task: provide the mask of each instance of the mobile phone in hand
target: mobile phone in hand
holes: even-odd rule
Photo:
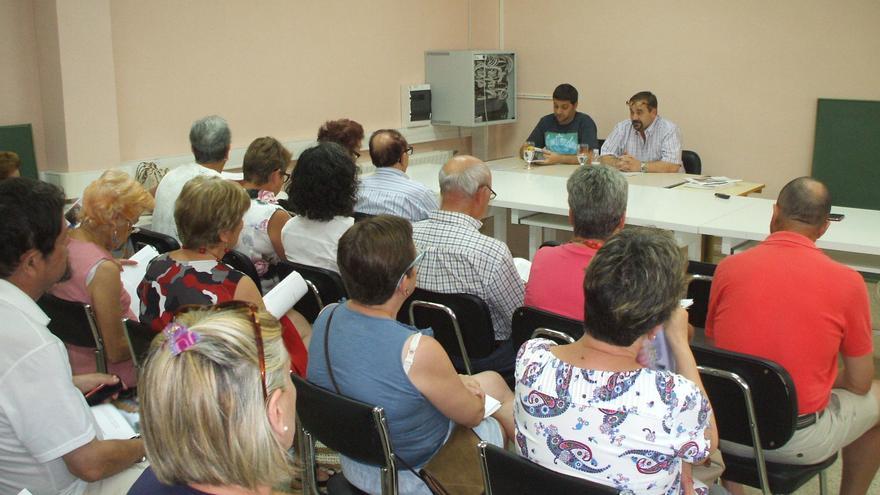
[[[100,404],[126,388],[124,383],[121,379],[115,384],[103,384],[99,385],[85,394],[86,401],[89,406]]]
[[[831,213],[827,216],[829,221],[834,221],[838,222],[842,220],[845,216],[844,214],[840,213]]]

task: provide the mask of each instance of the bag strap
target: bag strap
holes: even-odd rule
[[[339,302],[331,311],[325,326],[324,345],[324,356],[330,380],[337,394],[343,395],[336,381],[332,370],[329,353],[329,334],[334,313],[339,308]],[[393,457],[400,461],[403,466],[424,482],[431,492],[440,495],[444,495],[444,492],[438,493],[432,485],[419,473],[397,453],[392,452]]]

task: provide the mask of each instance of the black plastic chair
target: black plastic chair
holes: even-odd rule
[[[691,345],[699,371],[714,411],[720,439],[754,447],[754,458],[741,457],[722,452],[726,466],[723,479],[762,489],[763,493],[789,494],[795,491],[818,474],[820,478],[820,493],[827,493],[825,469],[836,461],[837,453],[815,465],[794,465],[765,462],[764,451],[778,448],[790,440],[794,433],[798,411],[797,397],[793,382],[787,371],[774,362],[757,357],[700,345]]]
[[[355,212],[351,215],[356,223],[364,220],[367,219],[374,217],[376,215],[365,213],[359,212]]]
[[[480,442],[477,447],[479,451],[483,476],[485,495],[504,495],[508,494],[529,495],[562,494],[597,495],[616,495],[620,492],[614,488],[580,478],[570,476],[550,470],[514,453],[485,442]]]
[[[178,241],[171,236],[150,230],[139,228],[135,228],[132,232],[129,238],[136,253],[146,245],[153,246],[160,254],[180,249],[180,245]]]
[[[688,311],[690,324],[697,328],[705,328],[711,285],[717,265],[709,263],[694,261],[688,261],[687,273],[691,276],[687,291],[687,298],[695,301]]]
[[[134,365],[137,369],[141,369],[143,365],[153,339],[157,334],[147,325],[134,320],[124,320],[124,325],[125,335]]]
[[[234,250],[229,250],[224,256],[221,261],[226,264],[250,277],[253,281],[262,295],[262,290],[261,281],[255,266],[250,258],[238,251]]]
[[[310,295],[300,299],[294,307],[308,322],[313,323],[324,306],[334,303],[347,296],[347,294],[339,274],[330,270],[292,262],[285,260],[275,265],[276,272],[282,279],[294,271],[299,272],[308,286]]]
[[[315,439],[331,449],[359,462],[381,467],[383,494],[394,494],[398,492],[397,474],[389,430],[383,409],[329,391],[315,385],[292,373],[291,377],[297,389],[296,408],[300,427],[304,440],[301,445],[306,483],[303,493],[312,493],[315,486]],[[328,491],[331,495],[335,493],[363,493],[344,479],[343,474],[337,474],[328,481]]]
[[[538,337],[549,338],[561,344],[573,343],[583,335],[583,322],[535,308],[523,306],[515,309],[512,319],[512,329],[511,338],[514,349],[519,349],[527,340]]]
[[[106,353],[103,339],[98,329],[93,308],[88,304],[64,300],[47,293],[42,296],[36,303],[50,319],[48,329],[63,342],[68,344],[95,349],[96,371],[102,373],[107,373],[107,366]]]
[[[685,171],[688,174],[693,174],[700,175],[702,172],[701,160],[699,156],[696,152],[689,150],[682,150],[681,155],[682,160]]]
[[[606,139],[597,139],[597,145],[596,149],[597,149],[601,151],[602,145],[604,144],[605,140]]]
[[[433,328],[434,336],[450,356],[461,358],[463,369],[458,370],[473,375],[471,359],[487,357],[495,350],[495,340],[493,327],[488,307],[485,301],[474,295],[461,293],[444,294],[417,288],[403,304],[397,319],[419,328]]]

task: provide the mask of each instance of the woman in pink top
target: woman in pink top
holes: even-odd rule
[[[541,249],[535,254],[526,288],[524,304],[580,321],[584,321],[584,278],[587,266],[606,240],[623,228],[627,203],[628,185],[624,176],[613,167],[603,166],[579,167],[570,177],[567,182],[569,210],[569,219],[574,231],[574,236],[570,243]]]
[[[109,373],[117,374],[127,385],[134,385],[137,378],[125,338],[122,320],[130,318],[137,319],[130,309],[130,296],[123,287],[120,278],[121,265],[111,255],[110,251],[117,249],[127,241],[134,224],[142,213],[153,208],[154,200],[146,190],[126,173],[116,170],[108,170],[86,188],[82,197],[81,224],[70,232],[69,253],[70,279],[55,286],[50,293],[62,299],[91,304],[95,312],[98,329],[104,341]],[[95,372],[94,349],[67,345],[71,366],[74,374]]]

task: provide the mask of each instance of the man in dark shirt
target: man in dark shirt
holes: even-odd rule
[[[571,85],[566,83],[558,85],[552,94],[554,112],[541,118],[527,139],[537,147],[543,150],[544,159],[535,163],[552,164],[578,164],[577,153],[579,144],[588,144],[591,150],[597,148],[597,128],[595,123],[589,115],[577,111],[578,101],[578,90]]]

